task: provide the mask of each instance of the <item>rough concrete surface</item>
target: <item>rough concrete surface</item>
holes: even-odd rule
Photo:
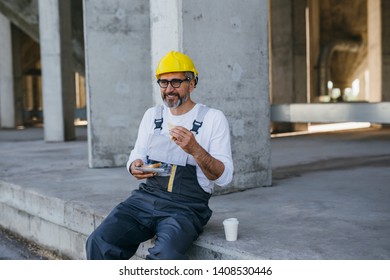
[[[272,152],[273,186],[250,189],[240,192],[211,197],[210,206],[214,213],[203,234],[194,244],[189,253],[190,259],[390,259],[390,188],[390,129],[370,129],[275,138],[271,140]],[[114,205],[126,197],[140,183],[127,174],[125,168],[88,169],[86,133],[84,126],[77,129],[78,140],[64,143],[44,143],[42,129],[32,128],[21,130],[0,130],[0,225],[60,254],[75,259],[84,259],[84,244],[86,237]],[[233,242],[225,241],[222,224],[223,218],[236,217],[240,220],[238,241]],[[146,243],[140,250],[138,257],[142,258],[150,243]]]

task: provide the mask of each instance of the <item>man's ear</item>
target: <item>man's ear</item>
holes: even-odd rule
[[[196,83],[195,79],[192,79],[189,84],[190,88],[190,91],[193,91],[196,87]]]

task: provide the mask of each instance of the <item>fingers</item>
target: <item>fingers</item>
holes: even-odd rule
[[[143,165],[143,161],[139,159],[136,159],[130,166],[130,172],[135,178],[139,180],[149,178],[154,176],[158,174],[154,172],[143,172],[145,171],[135,169],[135,167],[139,167]]]
[[[134,175],[135,174],[139,173],[138,171],[140,170],[137,170],[133,167],[139,167],[143,165],[143,161],[141,159],[137,159],[133,161],[130,166],[130,173]]]
[[[146,179],[152,177],[156,175],[156,173],[152,173],[148,172],[149,173],[145,173],[141,171],[140,172],[142,173],[138,174],[133,174],[134,177],[139,180]]]
[[[158,174],[155,172],[144,172],[140,170],[134,170],[134,172],[132,172],[133,176],[137,179],[140,180],[152,177]]]
[[[191,140],[191,138],[193,135],[190,131],[183,127],[177,126],[170,130],[171,140],[176,142],[177,143],[181,143],[185,145],[187,143]]]
[[[170,130],[171,140],[173,141],[179,146],[187,153],[189,154],[193,154],[195,152],[196,148],[199,144],[197,142],[193,133],[185,128],[178,126]]]

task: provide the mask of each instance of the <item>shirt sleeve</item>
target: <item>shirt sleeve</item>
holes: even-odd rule
[[[147,143],[149,136],[149,132],[154,128],[150,127],[154,124],[154,108],[149,108],[145,113],[140,123],[136,142],[135,143],[134,147],[129,156],[129,158],[126,165],[128,173],[129,172],[130,173],[129,169],[132,162],[137,159],[141,159],[144,162],[146,162],[147,150]]]
[[[220,177],[213,181],[216,185],[223,187],[227,186],[233,179],[233,172],[234,170],[232,157],[230,135],[230,131],[228,122],[226,118],[222,112],[218,110],[214,110],[213,123],[212,132],[209,146],[208,151],[213,157],[221,161],[224,165],[224,171]]]

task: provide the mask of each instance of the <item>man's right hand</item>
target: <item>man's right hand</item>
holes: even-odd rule
[[[140,180],[152,177],[156,175],[156,173],[154,172],[144,172],[140,170],[135,169],[134,167],[140,167],[144,165],[143,161],[141,159],[137,159],[132,162],[130,166],[130,173],[138,180]]]

